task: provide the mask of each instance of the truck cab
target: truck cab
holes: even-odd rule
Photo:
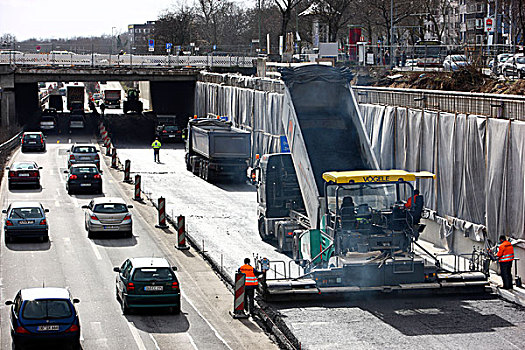
[[[277,240],[280,251],[291,251],[291,247],[293,231],[302,227],[298,224],[289,220],[292,211],[305,215],[305,209],[300,189],[290,153],[264,154],[255,170],[258,172],[257,180],[258,210],[258,228],[261,238],[265,241]]]

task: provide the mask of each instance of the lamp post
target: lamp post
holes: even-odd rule
[[[116,28],[117,27],[112,27],[111,36],[111,56],[113,53],[113,49],[114,35],[114,31]]]
[[[390,60],[389,64],[392,69],[393,66],[393,61],[392,57],[393,53],[393,8],[394,2],[395,1],[391,0],[390,17],[390,53],[389,58],[390,56]]]

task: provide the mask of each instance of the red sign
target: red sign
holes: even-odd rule
[[[491,18],[487,18],[486,21],[486,25],[488,26],[492,26],[493,22]]]
[[[35,47],[37,48],[35,49],[40,50],[41,48],[41,46],[39,45]]]

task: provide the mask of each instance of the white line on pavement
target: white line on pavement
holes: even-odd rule
[[[99,251],[98,250],[98,249],[94,243],[90,240],[89,241],[91,246],[97,259],[100,260],[102,260],[102,258]]]
[[[221,336],[218,332],[211,324],[200,312],[195,306],[194,304],[188,297],[185,293],[181,291],[181,294],[188,303],[206,323],[214,333],[215,335],[228,349],[233,350],[229,345]]]
[[[153,334],[149,333],[149,335],[154,344],[156,349],[159,350],[160,350],[160,346],[159,348],[157,341],[154,339]]]
[[[139,349],[140,350],[146,350],[145,344],[143,342],[137,330],[134,325],[131,321],[127,322],[126,322],[138,347]]]
[[[198,350],[198,348],[195,343],[193,339],[189,333],[190,332],[186,332],[187,337],[188,336],[190,343],[193,347],[196,350]]]

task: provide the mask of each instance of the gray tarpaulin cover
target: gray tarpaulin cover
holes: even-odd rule
[[[524,226],[525,208],[525,122],[491,119],[473,115],[458,115],[398,107],[361,104],[360,109],[365,131],[370,141],[372,151],[382,169],[398,168],[412,170],[427,170],[437,173],[437,181],[423,180],[417,184],[425,198],[425,206],[435,211],[436,218],[447,218],[444,232],[450,232],[458,227],[473,239],[482,239],[481,225],[486,225],[489,238],[495,241],[497,236],[504,233],[516,238],[525,238]],[[284,95],[239,87],[197,82],[195,105],[197,115],[204,116],[208,113],[228,116],[237,127],[252,131],[253,159],[256,153],[280,152],[280,136],[284,134],[281,122]]]

